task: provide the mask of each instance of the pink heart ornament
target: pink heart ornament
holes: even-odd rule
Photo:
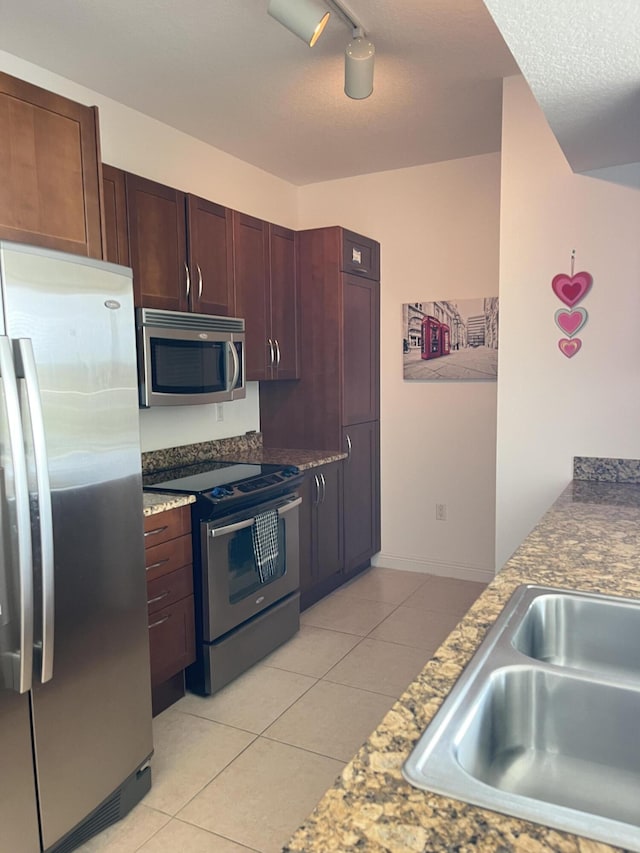
[[[555,313],[554,317],[557,325],[569,338],[573,337],[586,324],[588,317],[588,313],[584,308],[579,307],[571,311],[564,309],[558,309]]]
[[[581,348],[582,342],[579,338],[570,339],[564,338],[558,341],[558,345],[561,352],[568,358],[572,358]]]
[[[553,277],[552,282],[552,288],[557,297],[568,307],[572,307],[582,300],[592,286],[592,276],[587,271],[582,271],[572,276],[564,274],[559,274]]]

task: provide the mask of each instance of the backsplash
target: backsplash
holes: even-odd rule
[[[243,435],[175,447],[156,450],[142,453],[142,467],[143,473],[149,473],[159,470],[197,463],[211,459],[222,459],[233,457],[239,453],[249,450],[260,450],[262,446],[262,434],[252,431]]]
[[[618,459],[591,457],[574,457],[574,469],[573,476],[574,480],[584,480],[636,484],[640,484],[640,460],[632,459]]]

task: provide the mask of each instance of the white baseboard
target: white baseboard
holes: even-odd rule
[[[409,571],[478,582],[489,583],[494,579],[494,572],[488,569],[466,564],[437,562],[380,552],[372,558],[372,565],[377,567]]]

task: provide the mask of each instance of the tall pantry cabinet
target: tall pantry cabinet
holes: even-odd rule
[[[380,550],[379,376],[380,289],[379,243],[339,227],[329,227],[298,232],[298,274],[300,301],[301,379],[295,382],[280,382],[261,385],[261,427],[265,446],[341,450],[348,454],[344,464],[344,573],[347,577],[369,564],[371,556]]]

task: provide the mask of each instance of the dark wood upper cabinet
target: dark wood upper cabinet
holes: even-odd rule
[[[0,238],[32,244],[96,258],[103,258],[103,239],[101,217],[101,183],[97,108],[82,105],[0,72]]]
[[[248,380],[292,379],[298,377],[298,346],[295,262],[295,232],[239,212],[233,211],[234,302],[236,315],[246,320],[246,376]]]
[[[186,243],[185,194],[167,186],[127,173],[125,177],[128,221],[130,261],[133,271],[135,305],[165,310],[184,311],[188,309],[190,290],[193,285],[187,264]]]
[[[231,210],[220,205],[192,195],[187,195],[187,230],[189,265],[191,279],[190,300],[189,307],[193,312],[225,316],[232,313],[233,295],[232,219]]]
[[[268,268],[268,223],[234,210],[233,215],[234,300],[235,315],[245,319],[245,367],[247,380],[260,380],[268,378],[269,368],[274,358],[273,342],[269,343]]]
[[[296,379],[299,375],[298,307],[295,266],[296,243],[294,231],[270,223],[269,228],[269,294],[271,323],[270,332],[275,351],[275,357],[271,375],[275,379]]]
[[[106,164],[102,164],[103,180],[104,212],[105,236],[105,259],[113,263],[129,266],[129,246],[126,201],[125,173],[120,170]]]
[[[345,274],[342,278],[343,326],[342,397],[342,424],[346,425],[379,419],[379,376],[377,370],[372,370],[372,365],[379,364],[379,283],[367,279]]]

